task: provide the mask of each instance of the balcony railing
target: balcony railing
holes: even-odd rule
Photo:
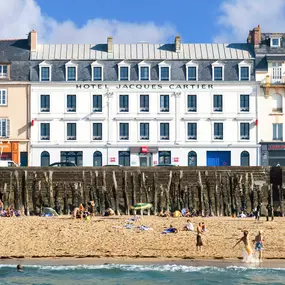
[[[271,75],[267,75],[265,79],[261,81],[263,84],[268,85],[272,85],[285,84],[285,76],[275,77],[274,77]]]

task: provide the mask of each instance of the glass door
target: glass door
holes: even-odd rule
[[[140,154],[140,165],[141,167],[145,167],[152,166],[152,154]]]

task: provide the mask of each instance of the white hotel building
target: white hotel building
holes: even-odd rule
[[[132,166],[151,166],[159,164],[173,164],[183,166],[258,165],[258,148],[256,119],[257,85],[255,81],[254,58],[250,44],[180,44],[180,37],[176,37],[174,44],[151,44],[147,43],[129,44],[113,44],[111,37],[106,44],[37,44],[35,49],[31,51],[31,147],[30,160],[33,167],[60,161],[71,161],[80,166],[99,166],[109,164]]]

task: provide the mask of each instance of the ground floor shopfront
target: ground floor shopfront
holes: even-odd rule
[[[0,141],[0,160],[11,160],[21,166],[28,166],[28,146],[29,148],[28,142],[18,141]]]
[[[200,148],[178,147],[136,146],[133,147],[104,147],[100,148],[82,147],[65,148],[49,147],[44,148],[36,147],[31,147],[31,166],[47,166],[52,163],[57,162],[73,162],[78,166],[95,166],[112,165],[135,166],[146,166],[165,165],[170,164],[182,166],[258,166],[258,159],[259,148],[255,146],[244,148]]]
[[[279,164],[281,166],[285,166],[285,142],[261,142],[261,165],[264,166],[275,166]]]

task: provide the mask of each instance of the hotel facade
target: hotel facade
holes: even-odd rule
[[[143,42],[136,44],[113,44],[113,39],[108,37],[107,44],[38,44],[35,32],[33,39],[30,61],[31,97],[31,144],[30,161],[32,166],[45,166],[58,161],[70,161],[79,166],[123,165],[128,166],[153,166],[159,164],[173,164],[183,166],[214,166],[247,165],[254,166],[259,164],[259,152],[257,124],[257,101],[259,85],[255,80],[254,53],[251,44],[182,44],[179,37],[175,38],[174,44],[151,44]]]

